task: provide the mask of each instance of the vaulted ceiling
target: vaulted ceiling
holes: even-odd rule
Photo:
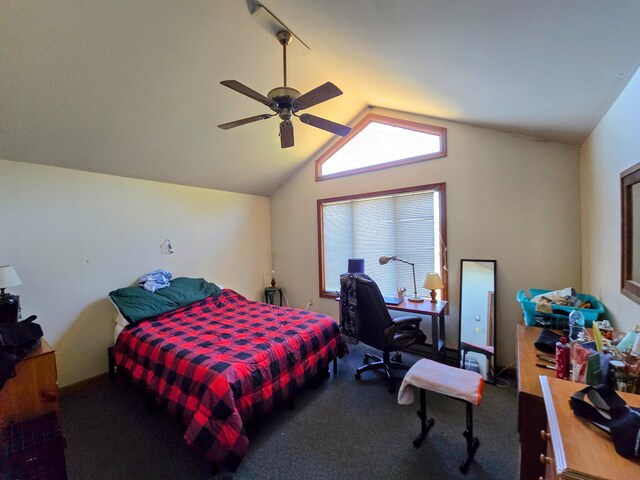
[[[144,179],[269,196],[305,163],[336,139],[329,133],[295,121],[295,147],[280,149],[277,117],[224,131],[216,125],[269,111],[266,107],[219,84],[220,80],[235,79],[263,94],[282,83],[282,51],[274,36],[250,15],[257,2],[249,0],[7,0],[0,3],[0,159],[58,166]],[[640,65],[640,1],[565,0],[561,2],[518,0],[485,0],[470,2],[446,0],[264,0],[264,5],[310,47],[309,55],[288,54],[288,84],[304,92],[330,80],[343,90],[344,95],[310,108],[307,112],[348,125],[369,106],[416,113],[556,141],[579,144],[587,137]]]

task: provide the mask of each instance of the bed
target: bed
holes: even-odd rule
[[[205,287],[200,294],[207,296],[195,302],[169,291],[179,279],[174,279],[172,286],[152,294],[140,292],[141,288],[131,287],[111,292],[109,296],[129,323],[118,336],[112,356],[119,373],[123,372],[138,387],[143,389],[158,403],[172,414],[182,419],[186,427],[184,438],[188,444],[200,450],[214,467],[234,471],[245,456],[249,442],[243,425],[256,416],[269,412],[292,397],[295,391],[326,372],[331,362],[348,352],[335,320],[327,315],[285,307],[279,307],[249,300],[231,289],[221,289],[200,279],[186,280],[204,282]],[[177,296],[184,305],[172,310],[145,318],[135,318],[148,313],[132,315],[114,293],[125,291],[146,298],[151,294],[156,302],[160,293],[165,297]],[[129,301],[136,308],[143,302]]]

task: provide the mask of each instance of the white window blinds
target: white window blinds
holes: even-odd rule
[[[365,272],[377,282],[383,294],[395,294],[397,287],[405,287],[409,293],[413,293],[413,279],[411,266],[400,262],[391,262],[386,265],[380,265],[378,260],[381,255],[395,256],[415,264],[418,295],[427,297],[430,292],[422,287],[427,272],[440,271],[439,191],[431,189],[419,191],[323,203],[322,208],[325,292],[340,291],[339,276],[347,270],[348,257],[361,257],[365,259]]]

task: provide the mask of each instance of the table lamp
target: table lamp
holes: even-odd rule
[[[17,321],[19,309],[19,296],[8,294],[10,293],[5,293],[5,288],[23,285],[20,279],[12,266],[0,266],[0,322],[12,322]]]
[[[437,295],[435,290],[438,289],[444,288],[444,285],[438,273],[434,272],[428,272],[424,284],[424,288],[431,290],[431,303],[437,303],[436,295]]]
[[[398,261],[412,266],[413,277],[414,289],[414,296],[408,298],[407,300],[414,303],[419,303],[424,302],[424,298],[417,296],[417,287],[415,275],[415,264],[398,258],[397,256],[382,256],[379,258],[379,262],[382,266],[386,264],[390,261]]]

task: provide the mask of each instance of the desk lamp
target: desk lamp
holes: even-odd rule
[[[0,323],[5,322],[12,322],[17,321],[19,308],[19,296],[8,294],[10,293],[5,293],[5,288],[23,285],[20,279],[12,266],[0,266]]]
[[[382,256],[379,258],[379,262],[382,266],[386,264],[390,261],[398,261],[412,266],[413,277],[414,289],[414,296],[408,298],[408,301],[415,303],[419,303],[424,302],[424,298],[418,296],[417,292],[417,288],[415,274],[415,264],[398,258],[397,256]]]
[[[437,303],[436,295],[437,295],[435,290],[438,289],[444,288],[444,285],[438,273],[434,272],[428,272],[424,284],[424,288],[431,290],[431,303]]]

